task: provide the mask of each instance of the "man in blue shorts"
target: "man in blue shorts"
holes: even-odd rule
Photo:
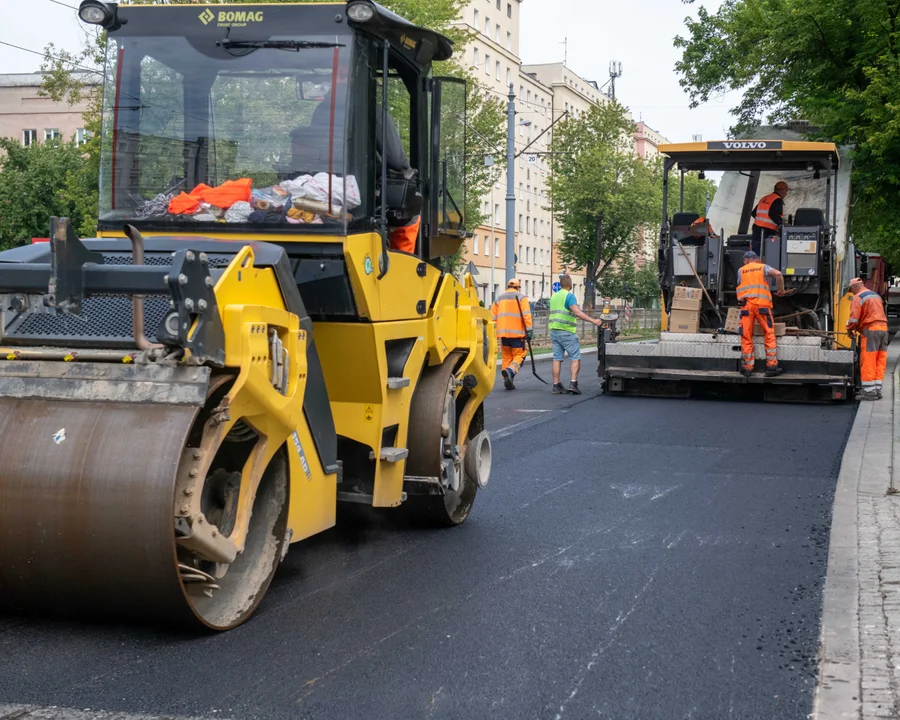
[[[578,376],[580,369],[580,343],[577,333],[577,317],[598,327],[602,324],[601,320],[592,318],[583,312],[577,304],[577,300],[572,292],[572,278],[566,273],[559,278],[561,289],[552,295],[550,302],[549,329],[553,350],[552,374],[553,378],[553,394],[581,394],[578,384]],[[567,391],[560,381],[561,365],[567,353],[571,362],[571,381]]]

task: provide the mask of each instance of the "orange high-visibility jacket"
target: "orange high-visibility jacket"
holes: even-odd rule
[[[755,225],[772,230],[777,230],[778,226],[771,218],[769,212],[772,205],[776,200],[780,200],[781,196],[776,193],[771,193],[761,199],[756,209],[755,221]]]
[[[526,295],[511,289],[498,297],[492,307],[493,318],[497,325],[497,338],[524,338],[527,330],[531,330],[533,325],[532,315],[529,301]],[[523,315],[525,322],[523,327]]]
[[[705,216],[702,216],[692,223],[690,227],[691,232],[702,233],[705,231],[710,238],[717,238],[711,225]]]
[[[753,301],[758,307],[772,308],[772,297],[768,282],[768,277],[771,267],[760,262],[752,262],[741,267],[738,272],[738,279],[737,296],[742,305],[746,301]]]
[[[862,331],[873,326],[882,325],[887,326],[887,320],[882,299],[878,294],[870,290],[865,290],[852,298],[850,317],[847,323],[847,330]]]

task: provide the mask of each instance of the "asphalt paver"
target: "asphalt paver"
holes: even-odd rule
[[[496,432],[492,483],[479,496],[469,521],[459,528],[437,531],[378,521],[364,527],[338,528],[292,547],[256,617],[228,634],[187,634],[172,628],[14,616],[0,618],[0,703],[210,718],[604,718],[629,719],[805,718],[811,709],[833,490],[855,408],[601,397],[590,358],[581,381],[583,396],[554,396],[525,369],[511,393],[499,383],[487,406],[487,424]],[[538,362],[538,373],[550,382],[550,362]]]

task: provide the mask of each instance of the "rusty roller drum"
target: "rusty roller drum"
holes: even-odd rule
[[[208,596],[185,588],[206,574],[186,569],[184,549],[176,546],[173,507],[177,470],[200,409],[196,406],[119,402],[75,402],[53,399],[25,399],[0,397],[0,546],[0,604],[18,609],[170,621],[223,630],[236,626],[250,616],[266,590],[281,554],[286,522],[286,470],[282,455],[275,456],[257,495],[247,545]]]

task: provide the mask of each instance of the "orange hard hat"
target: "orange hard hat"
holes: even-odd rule
[[[521,285],[520,280],[517,278],[512,278],[508,283],[508,288],[513,288],[520,289]]]

